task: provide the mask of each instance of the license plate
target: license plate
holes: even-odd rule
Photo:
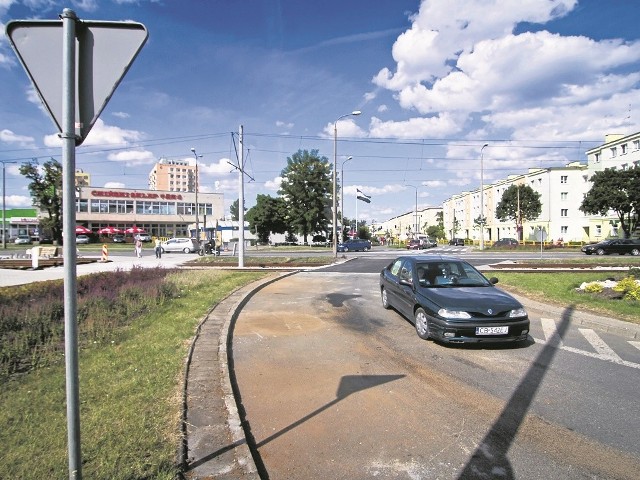
[[[476,335],[499,335],[508,333],[508,326],[500,326],[496,327],[476,327]]]

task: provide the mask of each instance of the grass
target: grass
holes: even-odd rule
[[[102,338],[82,348],[79,355],[80,385],[81,440],[84,478],[96,479],[174,479],[177,472],[175,462],[179,436],[182,376],[187,350],[197,325],[210,308],[236,288],[262,277],[261,273],[200,270],[172,272],[170,280],[179,286],[179,296],[152,309],[129,325],[118,327],[111,337]],[[0,452],[0,478],[43,479],[68,477],[64,360],[59,358],[25,375],[14,377],[0,386],[0,442],[5,446]]]
[[[601,281],[612,277],[619,280],[625,277],[626,273],[596,272],[565,272],[543,273],[530,273],[495,271],[482,272],[488,277],[495,276],[499,278],[499,287],[538,301],[556,304],[561,306],[574,305],[576,308],[617,318],[640,325],[640,302],[632,300],[611,299],[600,295],[579,292],[575,290],[584,282]]]

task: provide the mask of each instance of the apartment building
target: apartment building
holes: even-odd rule
[[[547,241],[580,242],[595,242],[611,237],[620,237],[623,233],[618,225],[618,220],[613,211],[607,216],[584,215],[579,209],[585,194],[591,189],[590,177],[596,172],[607,168],[626,169],[640,165],[640,132],[629,135],[607,135],[603,144],[586,152],[587,163],[573,162],[561,167],[530,169],[528,173],[509,177],[484,186],[484,214],[486,221],[483,240],[491,242],[507,237],[519,238],[515,222],[501,222],[495,216],[495,212],[505,190],[512,185],[527,185],[540,195],[543,210],[537,219],[523,224],[521,240],[538,242],[541,237]],[[476,241],[480,239],[480,229],[473,221],[481,216],[480,189],[455,195],[445,201],[442,206],[445,229],[450,238],[461,237]]]
[[[149,175],[149,190],[160,190],[174,192],[195,192],[197,168],[186,161],[161,158],[153,167]]]

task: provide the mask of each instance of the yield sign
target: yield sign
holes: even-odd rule
[[[75,123],[76,145],[80,145],[84,140],[149,36],[143,24],[132,22],[77,21],[76,23],[76,118]],[[62,134],[63,80],[63,21],[34,21],[20,20],[8,22],[6,32],[14,49],[46,108],[58,129]]]

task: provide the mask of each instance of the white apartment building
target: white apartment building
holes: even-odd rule
[[[377,222],[371,225],[371,235],[387,241],[397,241],[404,242],[419,235],[425,235],[426,227],[438,225],[438,214],[442,211],[442,207],[425,207],[425,208],[414,210],[392,218],[384,222]]]
[[[630,135],[607,135],[604,144],[587,151],[587,163],[573,162],[561,167],[530,169],[528,173],[509,177],[484,186],[483,198],[485,222],[484,241],[490,243],[504,237],[518,238],[517,228],[514,222],[502,222],[495,218],[495,212],[505,190],[512,185],[526,184],[539,194],[542,205],[542,211],[538,219],[523,224],[522,241],[539,241],[540,236],[547,241],[580,242],[595,242],[611,237],[620,237],[623,233],[618,227],[618,220],[613,212],[604,217],[584,215],[579,209],[584,196],[591,188],[590,178],[595,172],[609,168],[625,169],[640,165],[640,132]],[[449,238],[460,237],[472,240],[476,243],[480,240],[480,229],[473,221],[481,216],[480,199],[480,189],[452,196],[444,202],[442,207],[445,230]]]

